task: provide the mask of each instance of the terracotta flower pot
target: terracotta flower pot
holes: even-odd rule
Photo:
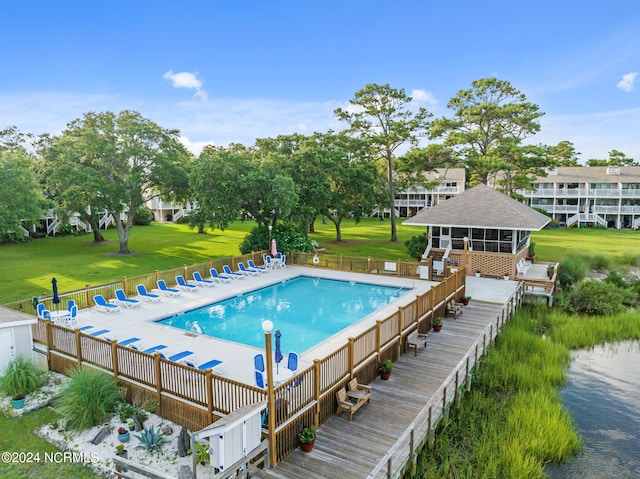
[[[433,325],[433,330],[437,332],[438,332],[442,329],[442,325],[441,324],[439,325]]]
[[[382,380],[388,380],[390,378],[391,374],[391,372],[379,372],[379,375]]]
[[[300,443],[300,448],[305,452],[309,452],[313,450],[315,442],[315,439],[310,442],[302,443]]]

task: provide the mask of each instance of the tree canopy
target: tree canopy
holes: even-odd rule
[[[505,189],[510,190],[509,181],[515,177],[519,180],[522,176],[544,174],[544,169],[549,163],[542,149],[521,144],[524,139],[540,131],[540,126],[537,121],[543,114],[536,105],[527,101],[525,95],[513,87],[509,82],[492,78],[473,81],[471,89],[459,91],[457,95],[449,101],[448,107],[454,111],[453,117],[436,119],[431,124],[430,132],[431,138],[444,138],[444,145],[454,148],[471,174],[471,181],[488,184],[490,179],[495,179],[499,173],[506,175]]]
[[[397,149],[404,145],[416,145],[420,136],[426,136],[430,114],[425,107],[414,108],[411,97],[407,95],[404,89],[396,89],[388,85],[368,84],[362,89],[356,92],[353,99],[349,101],[351,106],[345,109],[339,108],[333,111],[337,118],[346,122],[349,126],[348,132],[366,141],[372,149],[374,159],[384,161],[386,168],[386,185],[389,203],[391,226],[391,241],[397,241],[394,181],[394,160]]]

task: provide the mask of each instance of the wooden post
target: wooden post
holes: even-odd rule
[[[87,284],[85,286],[85,298],[86,304],[85,302],[85,307],[89,308],[92,303],[91,304],[90,291],[89,292],[90,286],[91,285]],[[77,308],[80,309],[80,307]]]
[[[211,421],[213,416],[213,384],[212,386],[213,374],[212,369],[207,369],[205,372],[206,387],[207,401],[208,420]]]
[[[387,479],[391,479],[392,477],[392,457],[389,457],[387,461]]]
[[[47,361],[48,369],[51,369],[51,353],[53,346],[53,342],[52,325],[51,321],[47,319],[48,320],[44,320],[45,328],[45,340],[47,347]]]
[[[317,429],[320,424],[320,402],[321,388],[320,375],[321,371],[320,369],[321,361],[317,359],[314,359],[314,392],[315,400],[316,404],[314,409],[314,424]]]
[[[355,339],[353,337],[349,337],[348,340],[348,357],[349,379],[353,378],[353,372],[355,368],[354,361],[354,343]]]
[[[78,364],[81,365],[82,361],[82,356],[81,333],[80,329],[75,329],[76,347],[76,356]]]
[[[397,326],[398,330],[397,334],[398,338],[397,353],[397,357],[400,357],[402,354],[403,339],[402,335],[404,318],[404,307],[399,305],[398,310],[398,319]]]
[[[266,358],[267,380],[267,395],[269,412],[268,415],[268,427],[269,433],[268,437],[269,445],[269,457],[270,463],[273,467],[277,464],[276,435],[276,416],[275,399],[273,379],[272,343],[271,334],[270,330],[265,332],[265,348]]]
[[[124,290],[126,294],[130,294],[129,293],[127,286],[127,277],[125,276],[123,276],[122,282],[123,288],[123,292]]]
[[[183,275],[186,281],[188,277],[188,273],[187,272],[188,268],[186,264],[183,264]]]
[[[381,341],[381,325],[382,321],[380,320],[376,320],[376,349],[378,357],[378,362],[380,362]]]
[[[466,376],[465,380],[467,392],[471,390],[471,374],[469,360],[469,356],[467,356],[466,359]]]
[[[371,266],[371,257],[368,257],[367,260],[367,271],[370,275],[372,269]]]
[[[430,405],[428,412],[428,416],[427,435],[428,439],[427,441],[427,445],[429,449],[433,449],[435,441],[435,434],[434,430],[432,426],[432,408]]]
[[[339,257],[339,264],[338,268],[341,272],[343,269],[343,256],[342,253]]]
[[[401,263],[399,259],[397,260],[396,261],[396,276],[400,277],[401,276],[400,271],[400,263]]]
[[[157,351],[153,353],[155,365],[155,370],[156,392],[156,399],[159,405],[160,414],[158,415],[162,415],[162,380],[161,367],[161,363],[160,359],[161,359],[160,353]]]
[[[443,420],[445,424],[448,422],[448,418],[447,397],[447,390],[446,385],[443,391],[442,407],[443,415]]]
[[[459,392],[459,370],[456,370],[455,381],[455,391],[454,395],[455,401],[456,406],[459,407],[460,403],[460,398],[461,396]]]
[[[414,429],[412,428],[410,432],[410,455],[409,459],[410,463],[410,468],[412,475],[415,474],[416,468],[416,463],[414,451],[415,446],[414,439]]]
[[[115,378],[117,380],[119,373],[119,365],[117,351],[117,340],[115,339],[111,339],[111,346],[112,364],[112,368],[114,376],[114,380]]]

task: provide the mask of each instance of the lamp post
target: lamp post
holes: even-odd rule
[[[269,231],[268,237],[269,235],[267,250],[269,251],[271,247],[271,238],[273,225],[269,225],[268,228],[268,233]]]
[[[262,326],[265,336],[265,343],[267,382],[268,423],[268,427],[269,433],[268,437],[269,445],[269,460],[272,465],[276,463],[276,455],[275,414],[275,399],[273,385],[272,344],[271,333],[273,329],[273,323],[269,320],[262,321]]]

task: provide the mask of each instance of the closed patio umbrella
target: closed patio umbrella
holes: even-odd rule
[[[276,240],[274,239],[272,239],[271,246],[271,254],[274,258],[275,257],[277,253]]]
[[[57,281],[55,277],[51,279],[53,296],[52,302],[56,305],[56,310],[59,310],[58,306],[60,302],[60,297],[59,299],[58,292]]]
[[[276,330],[275,335],[275,361],[277,365],[277,373],[279,370],[279,362],[282,361],[283,357],[281,350],[281,334],[280,330]]]

